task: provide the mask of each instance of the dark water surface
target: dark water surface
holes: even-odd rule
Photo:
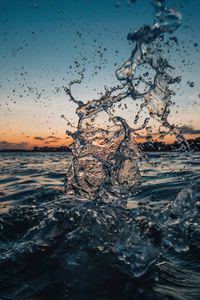
[[[150,164],[141,161],[143,183],[139,193],[127,201],[127,207],[122,207],[100,201],[80,200],[76,198],[70,199],[63,194],[64,178],[72,157],[65,153],[15,153],[1,153],[0,160],[1,173],[0,182],[1,186],[0,219],[0,299],[136,299],[200,299],[200,294],[199,211],[200,153],[149,153]]]

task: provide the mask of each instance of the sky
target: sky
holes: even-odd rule
[[[145,24],[153,24],[153,10],[149,0],[137,0],[135,4],[125,0],[116,1],[111,0],[0,0],[0,140],[0,149],[9,148],[25,148],[29,149],[35,146],[53,146],[68,145],[71,140],[66,134],[66,129],[70,129],[65,119],[69,120],[76,127],[77,119],[75,112],[76,107],[74,103],[70,102],[63,89],[71,80],[79,78],[78,72],[85,69],[84,78],[82,84],[73,87],[73,95],[84,102],[99,97],[104,90],[104,86],[114,86],[118,84],[114,71],[124,63],[130,56],[133,46],[127,42],[127,34],[139,28]],[[167,6],[176,8],[183,14],[183,24],[177,31],[178,45],[172,45],[165,51],[170,63],[175,69],[174,74],[182,76],[182,81],[178,86],[174,86],[176,95],[172,98],[175,105],[171,108],[170,122],[182,127],[187,138],[195,138],[200,136],[200,78],[199,74],[200,66],[200,55],[199,51],[200,41],[200,9],[199,0],[168,0]],[[126,116],[127,119],[132,119],[136,108],[132,108]],[[63,114],[65,118],[61,118]]]

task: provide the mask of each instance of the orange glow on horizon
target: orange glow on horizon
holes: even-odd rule
[[[23,149],[30,150],[34,148],[32,147],[52,147],[69,146],[73,142],[72,138],[67,136],[57,137],[55,135],[55,139],[53,136],[49,137],[32,136],[22,135],[16,135],[14,136],[0,136],[0,149]]]
[[[73,140],[71,137],[65,135],[61,136],[40,136],[30,136],[22,134],[20,135],[9,135],[11,136],[0,135],[0,149],[25,149],[30,150],[34,148],[32,147],[53,147],[68,146],[72,144]],[[163,139],[162,140],[155,137],[153,140],[155,142],[163,142],[167,144],[170,144],[176,141],[175,137],[173,136],[168,135]],[[185,135],[186,140],[187,139],[194,139],[200,137],[200,135]],[[147,141],[144,137],[137,137],[136,140],[137,143],[143,143]]]

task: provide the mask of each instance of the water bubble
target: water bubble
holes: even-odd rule
[[[194,82],[190,82],[189,85],[192,89],[195,85]]]
[[[120,2],[118,1],[115,2],[115,6],[118,10],[120,6]]]

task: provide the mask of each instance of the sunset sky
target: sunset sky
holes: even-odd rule
[[[114,86],[118,84],[115,74],[115,70],[130,57],[132,47],[126,39],[128,33],[144,25],[153,23],[153,11],[149,0],[137,0],[135,4],[128,5],[132,1],[122,0],[118,1],[110,0],[104,1],[98,0],[0,0],[0,129],[0,149],[9,148],[31,148],[35,146],[51,146],[68,145],[69,139],[64,132],[69,128],[64,118],[61,118],[62,113],[75,127],[77,120],[75,113],[76,105],[70,102],[64,92],[63,88],[71,80],[79,78],[78,72],[85,68],[85,76],[82,84],[73,87],[73,92],[76,98],[85,101],[99,97],[105,86]],[[180,86],[173,86],[176,93],[172,101],[176,103],[172,108],[170,121],[182,127],[187,138],[195,138],[200,136],[200,54],[199,50],[200,42],[200,9],[199,0],[168,0],[168,6],[175,6],[183,15],[183,25],[177,31],[178,44],[169,48],[170,52],[165,51],[169,61],[175,68],[175,75],[182,75],[182,80]],[[131,121],[135,113],[135,107],[123,113]]]

